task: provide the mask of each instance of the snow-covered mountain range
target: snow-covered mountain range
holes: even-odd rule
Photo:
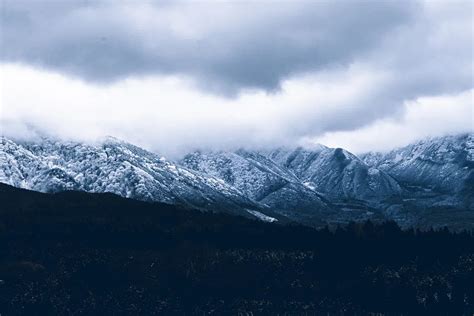
[[[159,155],[110,137],[94,144],[60,141],[44,138],[38,141],[18,141],[2,137],[0,144],[0,182],[23,188],[45,192],[55,192],[65,190],[81,190],[91,192],[111,192],[123,196],[148,201],[157,201],[181,205],[201,210],[232,213],[267,221],[293,221],[316,226],[326,224],[368,219],[380,220],[393,219],[406,226],[449,225],[456,227],[474,224],[474,138],[473,133],[427,139],[387,153],[367,153],[359,157],[341,148],[330,148],[320,145],[310,148],[280,148],[272,150],[199,151],[188,154],[173,163]]]
[[[15,142],[5,138],[0,139],[0,182],[23,188],[44,192],[55,192],[65,190],[81,190],[89,192],[111,192],[126,197],[147,201],[156,201],[182,205],[202,210],[223,211],[243,215],[254,216],[262,211],[260,205],[245,197],[236,189],[221,179],[201,174],[179,166],[160,156],[119,140],[109,137],[97,144],[92,145],[70,142],[60,142],[48,139],[44,139],[38,142]]]

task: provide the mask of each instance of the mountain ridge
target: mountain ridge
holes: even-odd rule
[[[107,139],[98,145],[89,145],[73,142],[66,143],[49,140],[44,140],[40,143],[17,143],[2,137],[0,155],[0,181],[15,186],[43,192],[54,192],[66,190],[82,190],[88,192],[108,192],[141,200],[187,205],[197,209],[210,210],[214,209],[232,213],[249,214],[246,209],[262,211],[261,206],[246,198],[233,188],[220,179],[206,176],[178,166],[162,157],[127,143],[114,141]]]
[[[0,181],[18,187],[44,192],[55,192],[67,190],[80,190],[88,192],[108,192],[141,200],[183,205],[202,210],[222,211],[270,221],[294,221],[313,226],[363,220],[381,220],[393,219],[408,227],[420,222],[434,207],[473,210],[474,146],[473,135],[469,133],[423,140],[387,153],[369,153],[357,156],[341,148],[331,148],[321,145],[309,149],[301,147],[260,150],[239,149],[234,151],[200,150],[189,153],[174,162],[147,150],[113,137],[106,137],[92,144],[43,138],[38,141],[16,141],[1,137],[0,148]],[[449,191],[443,190],[447,185],[455,189]]]

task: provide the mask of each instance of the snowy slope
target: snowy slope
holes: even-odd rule
[[[404,147],[393,150],[387,153],[369,153],[361,156],[367,163],[388,173],[401,182],[406,189],[405,196],[423,203],[426,206],[455,206],[474,210],[474,133],[455,135],[425,139]]]
[[[460,192],[466,189],[471,184],[474,179],[474,133],[425,139],[404,147],[393,150],[387,154],[375,153],[370,153],[363,156],[364,161],[373,166],[385,171],[390,174],[398,180],[416,185],[421,185],[445,192]]]
[[[15,142],[2,137],[0,144],[0,181],[15,186],[45,192],[52,192],[71,189],[92,192],[111,192],[123,196],[148,201],[157,201],[191,206],[196,208],[230,212],[249,216],[248,208],[262,212],[261,207],[244,196],[239,191],[218,178],[205,175],[176,165],[157,155],[127,143],[109,137],[95,146],[71,142],[58,142],[47,139],[37,142]]]
[[[264,153],[270,159],[279,165],[291,171],[304,183],[308,186],[312,187],[332,199],[340,199],[347,198],[363,200],[378,200],[393,196],[399,195],[401,191],[399,184],[389,175],[377,168],[367,166],[364,162],[354,155],[344,149],[338,148],[334,149],[320,145],[313,149],[305,149],[300,147],[295,149],[278,149]]]
[[[186,155],[179,163],[188,168],[223,179],[227,183],[237,189],[250,199],[257,201],[286,216],[295,219],[317,220],[322,218],[326,218],[336,211],[321,197],[317,191],[305,185],[291,172],[258,153],[241,149],[235,152],[213,151],[199,151]]]

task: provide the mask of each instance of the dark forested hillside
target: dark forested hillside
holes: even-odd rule
[[[214,315],[247,313],[251,315],[270,314],[311,315],[315,314],[362,315],[375,312],[384,315],[472,315],[474,311],[474,238],[471,232],[452,233],[445,229],[437,231],[403,231],[393,222],[377,225],[368,222],[332,229],[315,230],[307,227],[266,223],[230,215],[203,213],[164,204],[140,202],[108,194],[92,194],[80,192],[67,192],[50,195],[0,185],[0,315],[38,315],[181,314]]]

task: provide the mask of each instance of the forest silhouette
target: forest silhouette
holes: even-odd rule
[[[474,237],[472,232],[451,232],[447,229],[435,230],[400,229],[395,222],[376,223],[364,222],[318,230],[300,225],[282,225],[211,212],[205,213],[165,204],[140,202],[110,194],[96,194],[77,192],[46,194],[0,185],[0,314],[5,315],[108,315],[193,314],[292,315],[365,315],[369,313],[388,315],[472,315],[474,311]]]

